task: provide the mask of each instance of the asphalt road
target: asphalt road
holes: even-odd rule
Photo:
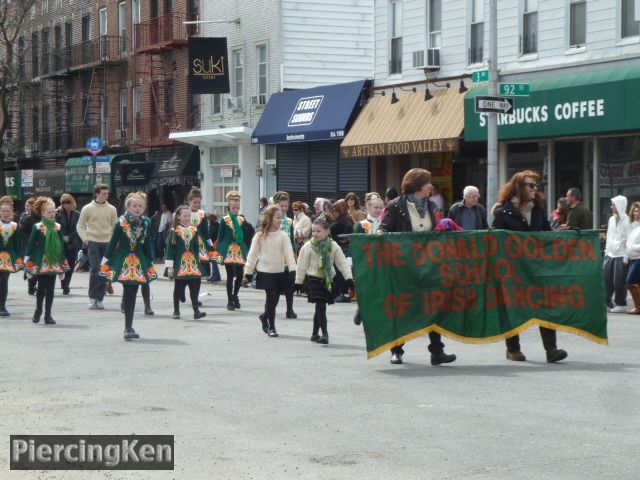
[[[546,364],[538,332],[532,329],[521,336],[527,363],[507,362],[503,344],[467,345],[447,340],[446,351],[459,355],[456,364],[430,367],[425,337],[407,344],[404,366],[390,366],[388,353],[367,361],[362,329],[352,324],[355,304],[329,306],[330,346],[310,343],[312,308],[302,296],[295,299],[299,319],[284,320],[284,298],[278,310],[278,339],[263,335],[257,317],[265,301],[262,291],[242,289],[240,311],[227,312],[224,285],[204,284],[206,318],[195,321],[184,306],[182,320],[172,320],[171,283],[163,278],[152,285],[154,317],[136,316],[134,326],[143,338],[132,342],[123,342],[123,317],[119,310],[121,287],[105,299],[106,311],[88,311],[86,292],[89,274],[75,274],[70,297],[63,297],[57,289],[53,313],[59,325],[47,327],[30,323],[35,298],[27,296],[21,276],[12,276],[8,304],[12,317],[0,318],[0,433],[0,478],[15,479],[308,479],[614,479],[640,479],[640,316],[609,314],[609,346],[599,345],[577,336],[559,332],[559,345],[570,353],[562,364]],[[9,434],[135,434],[175,434],[175,470],[171,472],[27,472],[9,471]]]

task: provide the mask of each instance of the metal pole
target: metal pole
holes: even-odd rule
[[[487,143],[487,210],[489,218],[489,225],[492,221],[491,209],[496,202],[499,187],[498,182],[498,146],[497,113],[488,113]],[[498,92],[497,43],[497,0],[490,0],[489,25],[489,57],[488,61],[489,69],[489,95],[496,96]]]

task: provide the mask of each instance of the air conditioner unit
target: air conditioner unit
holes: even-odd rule
[[[417,50],[419,51],[414,51],[412,52],[413,62],[412,61],[413,68],[417,68],[421,69],[425,67],[425,51],[423,50]]]
[[[125,129],[119,129],[115,130],[115,139],[118,140],[123,140],[127,138],[127,130]]]
[[[243,97],[230,97],[228,98],[227,99],[227,108],[232,110],[235,111],[241,111],[244,109],[243,106]]]
[[[435,71],[440,70],[440,48],[432,48],[427,50],[426,61],[424,68],[426,70]]]
[[[125,84],[125,88],[132,88],[132,82],[131,80],[127,80]]]

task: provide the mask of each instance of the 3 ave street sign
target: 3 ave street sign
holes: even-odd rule
[[[509,98],[493,96],[475,96],[475,113],[499,113],[506,114],[512,112],[514,103],[513,99]]]
[[[488,82],[489,78],[489,70],[483,70],[479,71],[476,71],[472,73],[472,83],[481,83]]]

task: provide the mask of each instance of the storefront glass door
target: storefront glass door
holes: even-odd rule
[[[239,190],[239,179],[237,176],[237,168],[239,164],[239,149],[236,145],[232,147],[221,147],[212,149],[211,162],[211,166],[213,170],[213,204],[212,208],[213,212],[220,216],[225,214],[227,205],[226,194],[230,191],[235,190]]]

